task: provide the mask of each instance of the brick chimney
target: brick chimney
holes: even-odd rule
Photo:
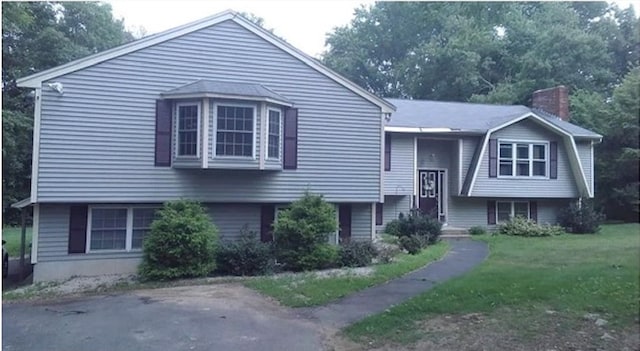
[[[566,87],[562,85],[556,87],[545,89],[535,91],[532,96],[532,108],[539,109],[557,116],[564,121],[569,121],[569,106],[568,91]]]

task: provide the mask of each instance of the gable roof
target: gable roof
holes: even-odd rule
[[[390,132],[397,128],[412,128],[447,129],[458,132],[485,133],[490,130],[516,120],[525,115],[534,115],[556,127],[576,137],[595,139],[601,139],[601,135],[562,120],[555,116],[539,110],[534,110],[522,105],[501,105],[421,100],[395,99],[387,99],[396,106],[397,110],[386,124]]]
[[[199,80],[162,93],[160,94],[166,98],[186,98],[203,96],[228,98],[233,99],[238,99],[242,98],[256,100],[261,100],[276,103],[281,105],[292,106],[293,104],[290,100],[283,96],[262,85],[257,84],[230,82],[203,80]]]
[[[228,20],[233,21],[253,33],[301,61],[313,69],[324,75],[375,105],[380,107],[383,113],[391,113],[396,109],[391,103],[369,92],[325,66],[315,59],[277,37],[271,33],[251,22],[232,10],[228,10],[218,14],[177,27],[95,54],[40,72],[18,79],[16,84],[21,87],[40,88],[43,82],[67,74],[92,66],[108,60],[176,38]]]

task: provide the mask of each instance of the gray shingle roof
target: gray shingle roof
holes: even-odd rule
[[[163,96],[172,96],[198,94],[215,94],[231,96],[251,97],[260,98],[268,98],[274,100],[291,104],[292,102],[285,97],[259,84],[228,82],[201,80],[196,81],[162,93]]]
[[[600,135],[562,120],[550,114],[537,110],[533,110],[523,105],[500,105],[420,100],[394,99],[386,99],[397,107],[396,112],[391,115],[391,119],[385,125],[392,127],[449,128],[455,131],[484,133],[488,130],[528,113],[534,113],[560,128],[575,136],[593,138],[600,138]]]

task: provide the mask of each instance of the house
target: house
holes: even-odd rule
[[[341,229],[331,241],[370,240],[375,230],[375,204],[383,200],[382,187],[383,121],[395,106],[350,82],[277,37],[230,10],[216,15],[17,80],[19,86],[36,90],[33,165],[31,197],[25,204],[33,205],[33,241],[31,257],[35,281],[62,279],[71,276],[134,272],[140,262],[143,236],[148,232],[154,210],[166,201],[187,198],[203,202],[224,239],[236,237],[245,224],[268,241],[276,209],[300,198],[306,190],[321,194],[336,207]]]
[[[333,243],[372,239],[385,223],[414,206],[435,215],[450,228],[497,223],[511,215],[524,214],[542,221],[554,221],[554,211],[575,199],[593,196],[592,143],[601,137],[542,112],[521,106],[500,106],[385,99],[373,95],[233,11],[228,11],[17,80],[19,86],[35,90],[33,165],[31,197],[16,206],[33,206],[33,242],[31,255],[35,281],[63,279],[71,276],[135,272],[141,259],[143,238],[148,233],[155,211],[165,201],[187,198],[204,203],[224,239],[232,240],[246,224],[265,241],[272,240],[271,226],[278,210],[309,191],[320,194],[335,207],[340,228],[330,239]]]
[[[377,209],[378,231],[391,220],[415,207],[435,215],[453,232],[475,226],[493,228],[496,224],[515,216],[522,216],[543,223],[556,223],[559,210],[582,198],[592,198],[594,193],[594,170],[593,145],[602,139],[600,135],[569,123],[568,96],[565,86],[533,92],[533,107],[389,99],[398,109],[386,123],[384,193],[384,204]]]

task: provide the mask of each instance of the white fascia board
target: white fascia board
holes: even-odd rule
[[[401,127],[385,126],[385,131],[388,132],[411,133],[444,133],[454,131],[450,128],[435,128],[413,127]]]
[[[17,80],[17,86],[22,87],[39,88],[43,82],[108,60],[170,40],[175,38],[228,20],[232,20],[246,29],[255,34],[333,80],[375,105],[380,107],[383,113],[393,113],[396,109],[394,105],[362,88],[323,65],[316,60],[267,31],[252,23],[233,11],[227,10],[218,14],[144,38],[120,46],[106,51],[70,62]]]

